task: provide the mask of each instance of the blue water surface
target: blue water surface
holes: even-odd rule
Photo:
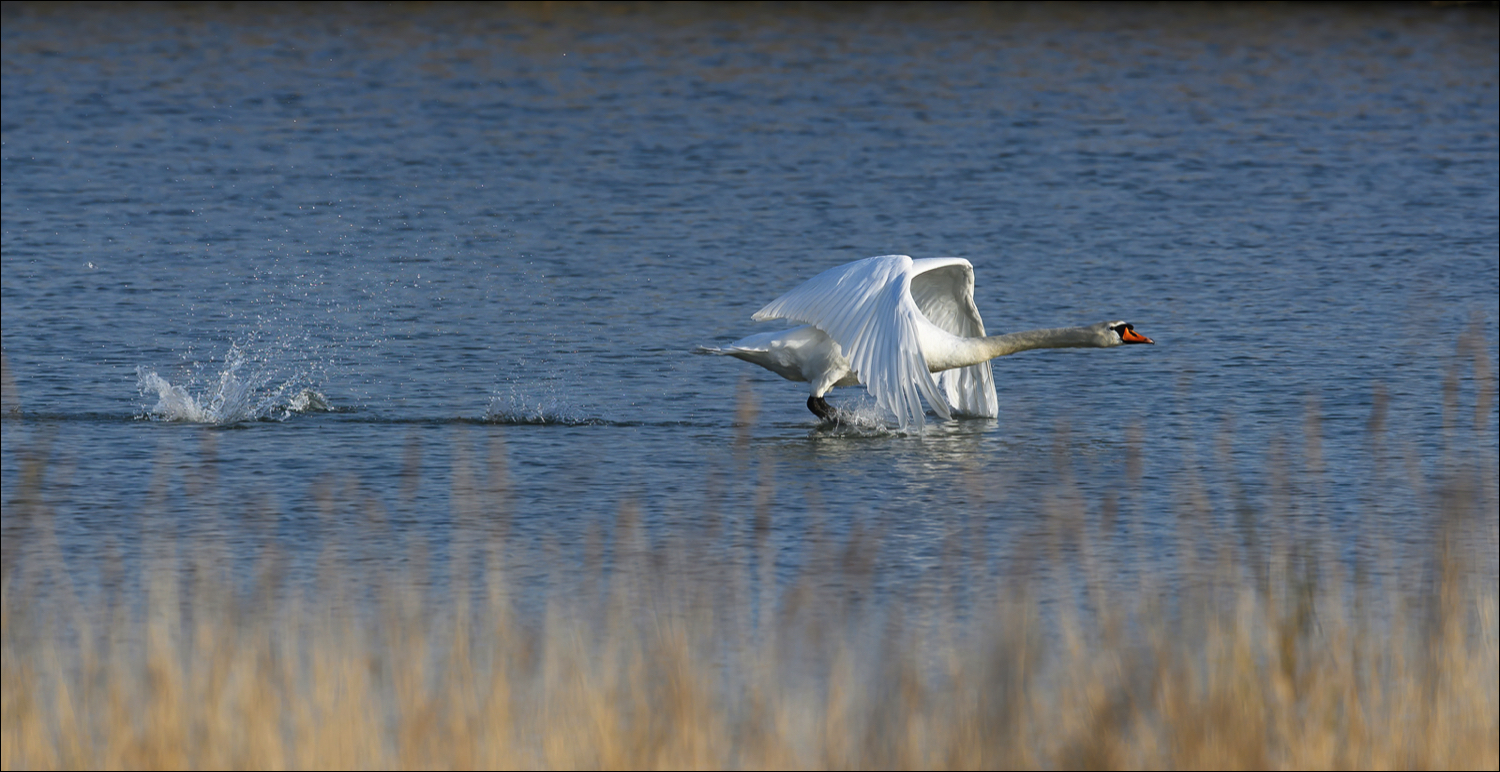
[[[1270,519],[1302,517],[1352,554],[1376,532],[1397,543],[1424,538],[1422,485],[1454,448],[1492,465],[1497,441],[1493,394],[1500,253],[1499,65],[1495,8],[1370,5],[377,5],[94,6],[6,4],[3,28],[3,343],[8,375],[3,464],[7,564],[51,549],[35,521],[17,514],[28,459],[45,459],[47,505],[61,554],[84,575],[108,555],[143,556],[158,533],[223,541],[246,572],[269,540],[309,576],[328,549],[350,550],[377,571],[427,544],[439,558],[463,534],[466,493],[516,554],[535,554],[538,575],[568,563],[630,507],[653,540],[709,531],[725,546],[767,530],[779,567],[794,572],[812,527],[839,539],[879,532],[878,571],[893,587],[935,576],[956,541],[983,546],[991,571],[1013,570],[1067,510],[1083,513],[1121,577],[1174,568],[1184,514],[1202,510],[1206,530],[1229,526],[1238,500]],[[690,353],[765,329],[749,315],[805,278],[849,260],[886,253],[964,256],[976,266],[976,302],[991,333],[1128,319],[1157,346],[1030,352],[995,362],[1000,418],[931,423],[920,436],[883,431],[859,388],[832,397],[867,419],[860,427],[821,428],[804,406],[805,388],[745,363]],[[1278,512],[1276,492],[1289,486],[1314,508]],[[1390,406],[1370,432],[1379,392]]]

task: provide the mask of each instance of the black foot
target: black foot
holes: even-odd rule
[[[821,419],[825,421],[834,421],[837,414],[836,409],[829,405],[823,397],[810,396],[807,402],[808,409]]]

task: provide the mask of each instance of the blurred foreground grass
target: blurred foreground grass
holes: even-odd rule
[[[369,568],[330,552],[316,592],[278,591],[278,558],[269,551],[253,587],[232,581],[215,561],[225,547],[182,540],[146,561],[145,598],[88,600],[56,589],[63,558],[47,543],[44,453],[34,454],[7,504],[10,516],[33,520],[24,560],[8,543],[3,598],[3,719],[0,723],[0,763],[5,768],[462,768],[466,767],[923,768],[1496,768],[1500,763],[1500,724],[1497,720],[1496,460],[1487,440],[1493,396],[1488,364],[1475,361],[1477,393],[1468,443],[1454,401],[1449,450],[1408,511],[1381,515],[1419,520],[1432,535],[1419,560],[1385,567],[1398,581],[1366,581],[1326,530],[1264,526],[1293,517],[1316,523],[1318,500],[1285,484],[1262,512],[1243,499],[1229,518],[1246,526],[1230,537],[1185,518],[1178,538],[1184,552],[1210,556],[1198,579],[1173,586],[1148,576],[1136,585],[1098,580],[1079,500],[1058,496],[1054,516],[1073,546],[1057,570],[1073,571],[1077,592],[1057,593],[1033,579],[997,577],[960,559],[948,570],[966,598],[916,593],[870,601],[869,559],[876,536],[819,541],[794,586],[774,591],[690,537],[651,545],[632,507],[618,513],[613,539],[548,596],[542,613],[521,612],[510,587],[503,530],[455,546],[441,590],[420,581],[425,563]],[[481,520],[506,507],[504,469],[483,471],[462,457],[452,470],[455,522]],[[1371,443],[1381,442],[1384,401],[1377,396]],[[743,546],[755,559],[767,546],[752,536]],[[1207,501],[1186,479],[1182,497]]]

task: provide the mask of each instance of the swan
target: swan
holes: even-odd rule
[[[1107,347],[1155,343],[1124,321],[1109,321],[1081,327],[1052,328],[988,336],[973,300],[974,272],[968,260],[955,257],[915,259],[903,254],[867,258],[829,269],[769,303],[753,315],[755,321],[786,319],[804,324],[784,330],[750,335],[722,348],[699,346],[697,353],[735,357],[765,368],[789,380],[809,383],[808,408],[822,420],[832,420],[837,413],[823,398],[834,387],[864,384],[877,403],[893,414],[903,430],[925,424],[921,398],[944,420],[956,414],[997,417],[998,405],[990,359],[1037,348]]]

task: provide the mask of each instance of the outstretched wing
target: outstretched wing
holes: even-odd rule
[[[905,255],[890,255],[864,259],[825,271],[768,304],[752,317],[759,321],[782,318],[808,323],[822,330],[838,343],[843,353],[876,401],[894,414],[903,428],[925,424],[921,396],[942,418],[949,418],[949,402],[928,370],[917,336],[916,324],[921,313],[910,293],[913,260]]]
[[[912,261],[911,295],[918,308],[934,325],[951,334],[962,337],[983,337],[985,333],[983,323],[973,300],[974,277],[972,265],[962,258],[946,257]],[[990,361],[945,371],[936,377],[953,410],[964,415],[991,417],[998,416],[998,403]]]

